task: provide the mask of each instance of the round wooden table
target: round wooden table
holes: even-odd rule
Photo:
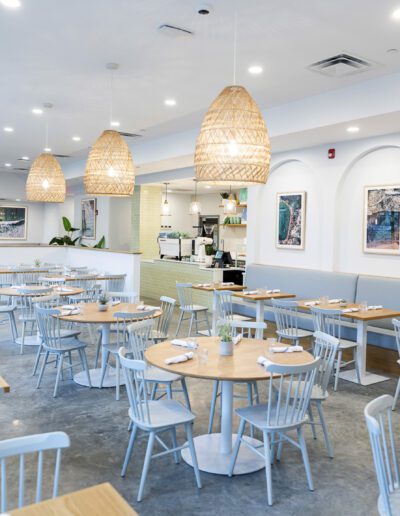
[[[101,340],[102,346],[110,343],[110,325],[116,322],[114,315],[117,312],[127,312],[135,314],[140,314],[144,312],[137,309],[138,304],[120,303],[114,306],[109,306],[107,311],[102,312],[98,310],[98,304],[95,302],[91,303],[83,303],[79,305],[81,312],[75,315],[61,315],[57,316],[59,319],[70,322],[84,324],[94,324],[101,325]],[[114,368],[108,366],[106,374],[103,383],[103,387],[116,387],[116,377]],[[90,369],[90,375],[92,387],[100,388],[101,373],[102,368]],[[80,385],[89,386],[85,372],[84,371],[74,375],[74,381]],[[158,309],[152,317],[155,318],[160,317],[163,313]],[[102,367],[105,366],[104,362],[107,354],[102,353],[101,358]],[[120,385],[124,385],[124,381],[121,377]],[[61,311],[63,307],[56,307]]]
[[[269,351],[268,341],[255,339],[244,339],[234,347],[234,356],[220,356],[219,351],[219,337],[202,337],[196,339],[199,345],[198,349],[194,351],[194,358],[177,364],[165,365],[165,359],[187,352],[192,350],[172,345],[169,341],[152,346],[146,350],[145,357],[148,362],[157,367],[176,374],[197,378],[221,381],[221,433],[217,433],[201,435],[194,439],[199,467],[203,471],[216,474],[228,474],[233,444],[236,438],[232,431],[233,408],[233,386],[235,382],[261,381],[266,380],[269,376],[265,371],[264,367],[257,363],[257,358],[262,355],[275,363],[297,365],[313,362],[313,357],[309,352],[281,353],[273,353]],[[235,467],[234,474],[247,474],[265,467],[264,459],[245,446],[241,446]],[[192,466],[190,454],[187,448],[181,452],[183,459]],[[254,446],[262,445],[261,441],[248,437],[244,438]],[[203,348],[208,349],[208,356],[207,361],[197,352]]]

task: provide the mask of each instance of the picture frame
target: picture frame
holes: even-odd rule
[[[81,200],[81,235],[83,239],[92,240],[96,239],[96,198],[86,198]]]
[[[306,213],[306,191],[300,192],[285,192],[277,193],[276,222],[276,247],[280,249],[305,250],[305,235]]]
[[[0,240],[27,240],[27,218],[28,210],[26,206],[0,206]]]
[[[365,186],[364,191],[363,235],[363,249],[364,253],[373,254],[400,255],[400,185],[378,185],[376,186]]]

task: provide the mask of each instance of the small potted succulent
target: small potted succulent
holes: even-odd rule
[[[41,260],[37,258],[37,259],[34,260],[34,264],[35,268],[40,268],[41,264]]]
[[[109,297],[108,296],[106,293],[102,293],[98,298],[98,310],[104,312],[102,311],[106,311],[108,308]]]
[[[233,355],[233,348],[232,331],[230,326],[226,324],[220,326],[219,330],[220,344],[220,355],[224,356],[228,356]]]

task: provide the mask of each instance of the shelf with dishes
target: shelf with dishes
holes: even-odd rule
[[[243,227],[243,228],[247,227],[247,224],[245,223],[241,223],[235,224],[237,223],[231,224],[232,223],[229,223],[225,224],[220,224],[220,226],[225,227]]]

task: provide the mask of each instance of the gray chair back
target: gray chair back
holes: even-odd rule
[[[109,290],[111,291],[107,291],[109,296],[112,301],[118,301],[116,300],[126,303],[135,303],[137,300],[137,292],[132,291],[130,292],[126,292],[118,290]]]
[[[106,281],[106,290],[109,292],[121,292],[123,291],[125,287],[126,275],[109,275],[107,274],[108,279]]]
[[[233,305],[232,298],[233,292],[229,290],[221,290],[219,291],[215,291],[214,294],[216,296],[217,304],[217,317],[226,320],[233,319]]]
[[[55,350],[56,351],[62,349],[61,328],[60,319],[54,316],[61,315],[61,311],[53,308],[42,308],[36,305],[35,306],[36,317],[40,334],[43,340],[43,347],[49,351]]]
[[[315,307],[310,307],[313,319],[314,325],[314,330],[325,333],[334,337],[340,340],[341,338],[342,312],[340,309],[334,309]]]
[[[280,300],[272,299],[272,303],[275,319],[277,330],[280,331],[284,330],[286,335],[296,337],[298,334],[298,305],[297,301],[290,300]]]
[[[128,341],[128,334],[129,326],[133,323],[137,321],[141,321],[148,318],[153,316],[156,310],[147,310],[149,311],[133,312],[124,312],[120,311],[114,313],[115,323],[116,325],[117,343],[119,347],[127,345]],[[154,324],[152,319],[151,321],[153,325]]]
[[[17,289],[17,293],[22,295],[18,299],[19,306],[21,311],[22,320],[26,320],[31,319],[35,317],[35,306],[32,301],[35,297],[51,295],[53,291],[51,287],[38,286],[37,288],[28,288],[30,289],[23,288]]]
[[[154,319],[147,319],[128,325],[129,343],[129,349],[132,355],[135,360],[144,360],[144,354],[148,347],[153,344],[151,340],[151,332],[154,326]]]
[[[156,328],[157,334],[166,338],[168,337],[169,328],[171,322],[176,301],[175,299],[165,296],[160,296],[162,315],[157,320],[157,324]]]
[[[326,395],[328,386],[331,376],[337,350],[339,346],[339,340],[332,336],[321,332],[315,332],[314,335],[315,340],[314,347],[314,356],[319,357],[321,361],[316,374],[315,385],[319,386],[323,395]]]
[[[225,319],[219,319],[218,322],[217,327],[227,324],[232,328],[232,332],[233,336],[240,334],[245,338],[250,338],[263,339],[263,331],[267,328],[267,324],[263,322],[248,321]]]
[[[192,287],[192,283],[176,283],[176,285],[178,296],[180,307],[183,309],[189,310],[193,309]]]
[[[400,319],[392,319],[392,321],[394,328],[396,341],[399,357],[400,355]]]

